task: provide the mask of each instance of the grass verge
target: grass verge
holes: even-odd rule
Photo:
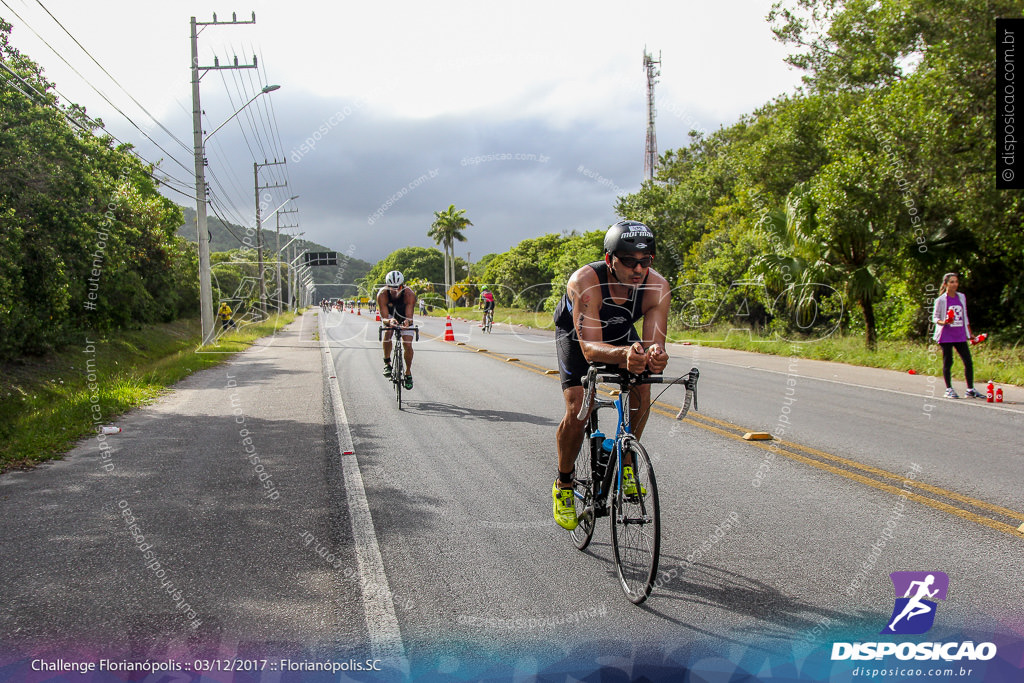
[[[0,366],[0,473],[15,468],[29,468],[42,461],[60,457],[81,439],[96,433],[97,427],[132,409],[150,402],[177,382],[195,372],[217,365],[250,346],[259,338],[273,334],[294,319],[294,314],[271,315],[266,321],[231,331],[203,349],[213,353],[197,353],[202,336],[199,319],[190,319],[133,330],[86,334],[79,345],[40,358],[24,358]]]

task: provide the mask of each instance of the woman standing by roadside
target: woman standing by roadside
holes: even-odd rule
[[[974,389],[973,374],[973,364],[968,340],[971,336],[965,296],[958,291],[959,280],[957,273],[945,273],[939,292],[939,296],[934,300],[933,317],[936,327],[933,337],[939,344],[942,350],[943,362],[943,376],[946,387],[945,398],[960,398],[951,385],[951,370],[953,362],[953,350],[956,349],[964,364],[967,389],[964,396],[975,398],[984,398],[984,394],[980,393]]]

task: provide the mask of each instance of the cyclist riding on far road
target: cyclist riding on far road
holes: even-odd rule
[[[485,316],[488,311],[493,315],[495,304],[493,293],[492,294],[486,286],[481,291],[481,303]]]
[[[404,275],[398,271],[390,271],[385,278],[385,287],[381,288],[377,295],[377,306],[382,316],[381,324],[386,327],[411,327],[417,298],[414,291],[404,285]],[[405,354],[405,369],[404,388],[410,390],[414,387],[411,369],[413,358],[412,331],[401,331]],[[383,338],[384,367],[383,374],[389,377],[392,371],[391,358],[393,329],[388,329]]]
[[[655,251],[655,236],[645,224],[625,219],[609,227],[604,240],[604,260],[583,266],[570,276],[565,294],[555,310],[556,348],[566,411],[557,430],[558,476],[552,489],[554,520],[562,527],[571,530],[578,526],[572,485],[576,458],[583,442],[586,420],[577,419],[583,400],[582,380],[591,362],[614,365],[637,374],[647,371],[662,373],[669,358],[664,348],[670,301],[670,287],[666,279],[650,267]],[[630,392],[630,427],[637,438],[642,434],[650,403],[650,385],[640,385]],[[631,462],[623,467],[623,488],[627,495],[636,495],[637,487],[633,468]],[[642,337],[637,335],[633,324],[643,317]]]

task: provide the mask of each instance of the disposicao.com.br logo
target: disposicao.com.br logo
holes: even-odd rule
[[[896,596],[892,614],[881,634],[908,635],[925,633],[933,626],[938,604],[935,600],[946,600],[949,581],[948,576],[940,571],[911,572],[903,571],[890,574]],[[869,642],[857,643],[839,642],[833,643],[831,660],[878,660],[894,655],[900,660],[986,661],[995,657],[997,650],[995,644],[988,642],[976,644],[971,641],[938,643],[934,642]]]

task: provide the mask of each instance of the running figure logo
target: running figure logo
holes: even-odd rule
[[[941,571],[918,572],[894,572],[890,574],[896,594],[895,605],[888,624],[881,634],[923,634],[931,628],[934,621],[937,604],[928,597],[945,601],[949,582],[948,576]]]

